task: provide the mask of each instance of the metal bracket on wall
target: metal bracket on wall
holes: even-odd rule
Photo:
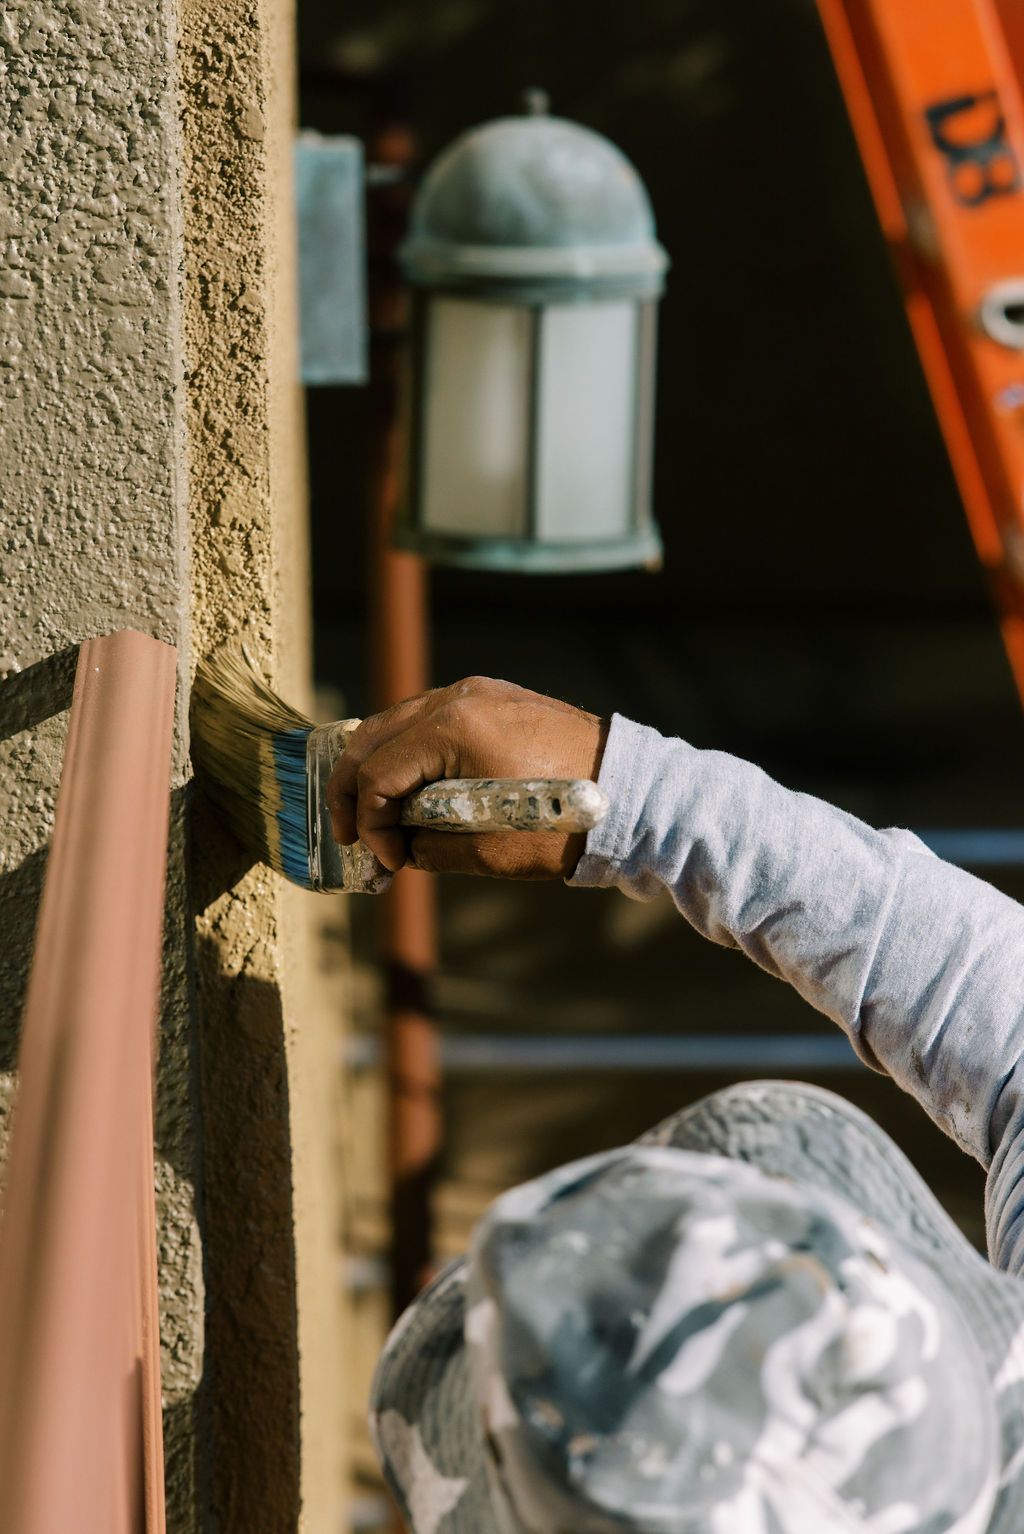
[[[368,380],[366,249],[364,204],[366,183],[363,149],[360,140],[346,136],[325,136],[308,130],[300,134],[295,144],[295,179],[298,238],[302,382],[308,385],[365,384]]]
[[[528,1072],[550,1073],[703,1071],[760,1072],[781,1070],[797,1072],[854,1071],[862,1068],[846,1037],[837,1033],[739,1035],[735,1034],[641,1035],[578,1035],[444,1034],[440,1041],[441,1064],[446,1074]],[[379,1066],[383,1058],[379,1040],[371,1035],[356,1035],[347,1042],[342,1059],[348,1069],[361,1070]]]
[[[1010,828],[993,829],[953,828],[917,830],[916,834],[937,856],[968,869],[1024,869],[1024,829]]]

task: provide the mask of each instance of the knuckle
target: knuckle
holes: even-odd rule
[[[469,693],[460,693],[453,696],[448,702],[445,708],[446,713],[457,716],[465,715],[467,711],[472,711],[474,707],[473,695]]]
[[[343,748],[340,760],[343,763],[357,762],[365,756],[374,732],[365,720],[355,728],[344,732],[341,743]]]
[[[458,732],[463,731],[476,715],[478,711],[478,704],[471,695],[465,694],[453,698],[446,706],[444,713],[444,722],[451,731]]]
[[[471,697],[475,695],[490,693],[502,686],[491,677],[475,674],[462,679],[454,684],[452,690],[456,697]]]

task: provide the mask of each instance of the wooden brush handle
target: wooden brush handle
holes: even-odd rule
[[[442,829],[451,832],[476,833],[512,830],[530,832],[540,831],[585,832],[597,825],[606,815],[609,801],[594,781],[582,780],[459,779],[433,782],[406,799],[402,804],[401,823],[407,826]]]

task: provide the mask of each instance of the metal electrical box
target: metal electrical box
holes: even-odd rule
[[[306,385],[363,384],[368,380],[366,295],[365,186],[363,147],[359,140],[348,136],[325,136],[308,130],[299,135],[294,151],[299,255],[301,345],[301,379]]]

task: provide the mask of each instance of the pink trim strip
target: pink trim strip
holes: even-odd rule
[[[40,910],[20,1047],[20,1080],[0,1252],[0,1528],[6,1534],[164,1534],[152,1137],[153,1038],[158,1006],[175,669],[175,650],[140,633],[120,632],[81,646],[53,838]]]

